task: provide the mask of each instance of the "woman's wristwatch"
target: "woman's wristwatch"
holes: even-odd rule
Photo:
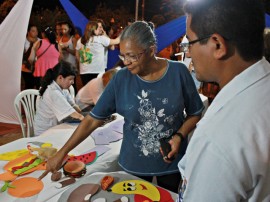
[[[177,132],[173,135],[178,135],[176,136],[180,137],[181,142],[182,142],[186,139],[185,138],[181,132]]]

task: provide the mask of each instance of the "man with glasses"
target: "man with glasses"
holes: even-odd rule
[[[270,65],[263,56],[263,31],[265,26],[263,6],[261,0],[189,0],[184,8],[187,14],[187,35],[189,42],[181,45],[188,57],[192,58],[198,81],[217,82],[221,89],[202,119],[198,124],[185,155],[179,163],[179,168],[182,175],[183,181],[179,195],[179,201],[191,202],[198,201],[270,201],[270,126],[269,122],[270,106]]]

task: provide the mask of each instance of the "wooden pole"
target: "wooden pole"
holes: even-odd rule
[[[136,0],[135,10],[136,8],[135,13],[135,21],[139,20],[138,19],[138,10],[139,4],[139,0]]]

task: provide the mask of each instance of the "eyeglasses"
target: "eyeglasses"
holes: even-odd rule
[[[126,55],[128,56],[118,55],[118,56],[120,59],[121,60],[124,62],[124,61],[128,61],[132,63],[133,62],[137,62],[140,58],[146,51],[147,50],[146,48],[143,52],[139,53],[136,55]]]
[[[189,52],[189,47],[196,43],[209,38],[213,35],[208,35],[208,36],[196,39],[197,40],[190,41],[186,43],[181,43],[179,44],[180,48],[180,51],[185,53]]]

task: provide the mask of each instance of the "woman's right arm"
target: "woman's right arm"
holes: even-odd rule
[[[110,45],[109,43],[110,47],[112,45],[116,45],[120,43],[120,36],[119,36],[115,39],[110,39]]]
[[[83,120],[75,131],[63,147],[52,157],[48,159],[46,166],[46,171],[39,177],[39,181],[40,180],[44,177],[50,172],[54,173],[58,171],[61,167],[63,163],[63,161],[69,152],[73,149],[83,141],[97,128],[101,126],[104,122],[105,121],[95,119],[89,115],[87,115]]]

